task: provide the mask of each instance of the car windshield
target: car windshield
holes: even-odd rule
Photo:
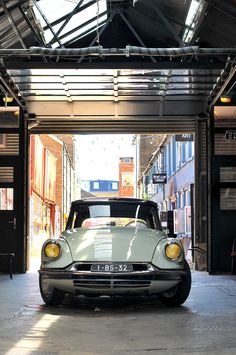
[[[123,226],[138,227],[156,229],[161,229],[156,205],[153,203],[145,201],[139,202],[115,201],[102,201],[90,202],[82,200],[72,204],[67,224],[66,229],[83,227],[85,228],[105,226],[111,226],[118,227]]]
[[[140,227],[147,228],[147,225],[145,221],[141,219],[120,217],[115,218],[107,217],[98,217],[96,218],[91,218],[85,219],[82,223],[82,227],[87,228],[91,227],[108,226],[123,226]]]

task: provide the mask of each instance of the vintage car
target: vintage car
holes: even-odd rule
[[[189,266],[185,259],[181,243],[176,238],[168,238],[161,228],[156,203],[139,199],[115,198],[91,198],[72,202],[66,229],[58,238],[47,240],[42,247],[42,253],[41,266],[39,272],[39,280],[41,296],[47,305],[59,305],[63,300],[66,293],[96,297],[104,295],[116,295],[125,296],[150,295],[158,294],[160,301],[167,305],[178,306],[185,302],[189,294],[191,286],[191,274]]]

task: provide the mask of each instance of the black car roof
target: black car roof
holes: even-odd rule
[[[86,198],[78,200],[72,202],[72,205],[73,207],[80,204],[88,204],[95,203],[93,204],[104,202],[108,202],[115,203],[117,202],[122,203],[141,204],[139,203],[154,205],[152,206],[157,207],[157,204],[154,202],[149,200],[145,200],[136,198],[126,197],[93,197],[89,198]]]

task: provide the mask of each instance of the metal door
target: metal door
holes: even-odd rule
[[[213,165],[214,171],[212,183],[212,227],[211,250],[211,272],[224,271],[229,272],[231,269],[231,254],[233,239],[236,238],[236,159],[232,156],[218,156],[213,158]]]
[[[0,253],[14,253],[15,255],[13,262],[13,269],[16,269],[16,265],[19,259],[19,241],[17,237],[18,221],[18,216],[17,191],[16,187],[17,177],[17,168],[12,159],[8,159],[8,162],[2,163],[0,165],[0,232]],[[0,258],[0,271],[8,271],[9,266],[8,262],[8,258],[2,255]]]

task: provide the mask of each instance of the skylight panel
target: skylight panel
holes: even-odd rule
[[[93,5],[92,5],[88,8],[82,11],[81,13],[75,14],[66,26],[61,33],[61,34],[65,34],[66,33],[72,29],[77,27],[79,25],[86,22],[97,15],[97,5],[95,4]],[[106,2],[102,1],[100,5],[99,3],[99,12],[100,14],[106,11]],[[95,21],[89,26],[91,27],[95,25],[96,21]]]
[[[185,28],[183,36],[183,41],[186,43],[190,43],[194,35],[195,30],[199,21],[200,17],[204,7],[203,0],[192,0],[189,8],[185,23]]]
[[[58,19],[68,13],[68,14],[77,6],[76,2],[65,0],[58,0],[54,1],[50,0],[40,0],[39,2],[38,0],[38,5],[45,15],[50,23],[57,20]]]
[[[97,25],[99,28],[101,22],[107,19],[107,15],[99,16],[107,10],[107,6],[106,1],[100,0],[97,3],[93,4],[83,10],[76,13],[72,16],[66,25],[62,30],[55,39],[55,35],[59,31],[61,27],[66,20],[65,18],[61,21],[52,27],[52,31],[49,27],[45,30],[44,35],[46,42],[50,43],[53,39],[52,46],[54,48],[60,47],[60,43],[63,44],[78,38],[82,34]],[[56,21],[62,18],[67,14],[69,18],[71,13],[79,3],[79,0],[59,0],[55,1],[47,0],[41,0],[37,2],[40,12],[35,5],[34,10],[36,16],[40,21],[42,27],[48,27],[48,23],[51,24]],[[88,21],[93,18],[97,18],[93,22],[77,30],[75,29]],[[88,4],[92,1],[90,0],[84,0],[81,6]],[[63,36],[63,38],[59,37]]]
[[[192,26],[194,18],[200,5],[200,2],[197,0],[192,0],[188,13],[185,24],[187,25],[185,26]]]

